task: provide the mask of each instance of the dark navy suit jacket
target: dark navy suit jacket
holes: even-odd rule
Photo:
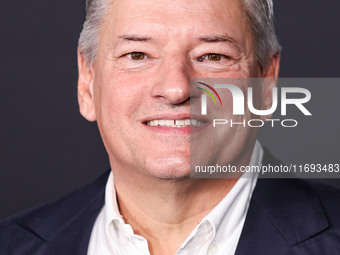
[[[236,255],[340,255],[340,191],[327,186],[295,179],[259,179],[255,188],[240,239],[236,251]],[[86,255],[93,225],[100,210],[104,204],[105,187],[109,171],[89,185],[57,201],[32,209],[11,217],[0,223],[0,255]],[[280,163],[267,152],[264,157],[263,164],[275,164]]]

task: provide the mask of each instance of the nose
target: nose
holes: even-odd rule
[[[175,57],[169,57],[168,59],[164,59],[160,65],[154,86],[152,87],[151,94],[156,99],[164,101],[163,103],[171,104],[172,105],[189,104],[190,94],[190,66],[184,56],[182,59]]]

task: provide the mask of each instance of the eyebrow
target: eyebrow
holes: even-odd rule
[[[240,47],[238,41],[232,37],[223,35],[213,35],[209,36],[203,36],[199,38],[200,41],[208,43],[215,43],[224,42],[230,44],[238,49],[240,49]]]
[[[123,36],[119,36],[118,39],[122,40],[120,41],[131,42],[145,42],[154,40],[150,37],[141,36],[137,35],[121,35]]]

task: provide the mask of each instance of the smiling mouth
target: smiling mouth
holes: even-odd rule
[[[201,120],[192,119],[174,120],[166,120],[161,119],[157,120],[151,120],[146,122],[146,125],[153,127],[158,127],[156,126],[164,127],[183,128],[192,126],[196,127],[200,127],[206,124],[208,122]]]

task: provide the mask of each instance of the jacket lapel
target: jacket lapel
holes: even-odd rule
[[[319,200],[317,196],[307,182],[297,179],[258,179],[251,201],[242,232],[235,255],[256,255],[271,254],[280,255],[305,254],[300,245],[315,235],[328,228],[329,224],[326,216]],[[275,159],[266,151],[264,157],[263,164],[276,164],[280,162]]]

